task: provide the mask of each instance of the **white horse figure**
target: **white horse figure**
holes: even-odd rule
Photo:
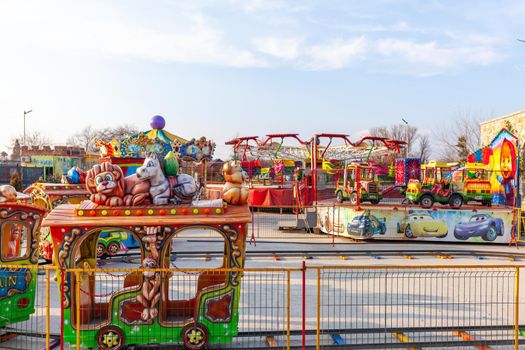
[[[164,173],[164,159],[159,155],[155,153],[150,153],[145,159],[143,165],[136,170],[137,177],[142,180],[149,180],[150,184],[149,192],[154,205],[163,205],[168,204],[171,196],[170,185],[168,180]]]
[[[158,154],[154,153],[150,153],[146,158],[142,166],[136,170],[137,178],[150,181],[150,187],[149,191],[154,205],[161,205],[168,204],[171,198],[174,204],[191,204],[192,200],[197,192],[197,187],[194,179],[190,175],[184,174],[180,174],[169,179],[164,175],[164,159]]]

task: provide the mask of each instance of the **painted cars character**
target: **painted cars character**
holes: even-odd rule
[[[482,213],[484,214],[477,214],[470,217],[469,221],[457,223],[454,230],[454,235],[457,240],[466,240],[472,237],[478,236],[487,241],[494,241],[498,236],[502,236],[504,232],[504,224],[502,218],[495,218],[488,214]]]
[[[353,234],[361,236],[384,235],[386,232],[386,227],[385,222],[372,215],[360,215],[355,217],[348,223],[347,228],[348,234],[352,235]]]
[[[404,220],[397,223],[397,233],[405,233],[406,238],[423,237],[435,237],[442,238],[447,236],[448,230],[446,223],[442,220],[435,219],[429,213],[411,213],[406,216]]]

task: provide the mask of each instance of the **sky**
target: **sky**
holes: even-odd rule
[[[437,130],[467,112],[482,120],[525,109],[525,44],[516,39],[525,37],[525,1],[405,1],[297,0],[121,1],[20,1],[2,0],[0,4],[0,119],[2,134],[1,149],[6,149],[11,137],[23,133],[23,110],[33,110],[27,117],[27,132],[40,131],[58,144],[64,144],[67,138],[87,126],[102,127],[132,124],[142,130],[148,130],[151,116],[159,114],[165,117],[167,130],[185,138],[207,136],[218,144],[216,156],[224,157],[230,152],[223,142],[236,136],[264,135],[270,133],[299,133],[305,140],[320,132],[347,133],[354,140],[365,134],[370,127],[400,123],[402,118],[432,137]]]

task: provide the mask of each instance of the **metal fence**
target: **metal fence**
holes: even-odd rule
[[[199,292],[201,276],[220,276],[225,273],[239,272],[242,276],[235,329],[221,325],[208,328],[209,335],[216,341],[209,343],[209,349],[242,348],[321,349],[334,348],[357,349],[420,349],[435,348],[520,349],[525,345],[525,325],[520,325],[525,316],[525,297],[521,296],[525,283],[520,274],[525,265],[444,266],[306,266],[295,268],[248,268],[240,270],[167,269],[150,270],[163,274],[169,281],[164,292],[165,304],[159,304],[159,313],[153,316],[155,324],[178,321],[177,317],[192,317],[192,310],[184,301],[192,300]],[[124,268],[81,269],[57,271],[52,267],[31,267],[0,266],[2,270],[0,292],[7,285],[6,274],[27,269],[34,271],[35,286],[33,298],[20,294],[6,294],[0,301],[2,319],[12,320],[1,326],[0,349],[49,349],[59,345],[64,324],[80,325],[81,331],[66,335],[70,344],[62,343],[64,349],[83,349],[97,331],[108,324],[107,304],[114,292],[130,287],[145,270]],[[78,280],[71,291],[71,308],[60,311],[60,300],[67,300],[53,278],[56,271],[71,281]],[[180,342],[180,329],[166,327],[159,330],[164,336],[172,335],[175,343]],[[134,337],[147,344],[155,336],[144,329]],[[13,316],[28,307],[27,319],[13,320]]]

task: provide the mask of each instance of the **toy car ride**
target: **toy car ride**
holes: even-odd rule
[[[346,165],[343,173],[343,177],[338,180],[335,192],[337,201],[340,203],[348,199],[351,204],[357,204],[359,195],[360,201],[368,201],[373,204],[377,204],[381,201],[382,197],[379,187],[379,183],[375,179],[375,174],[373,169],[370,165],[356,164]]]

